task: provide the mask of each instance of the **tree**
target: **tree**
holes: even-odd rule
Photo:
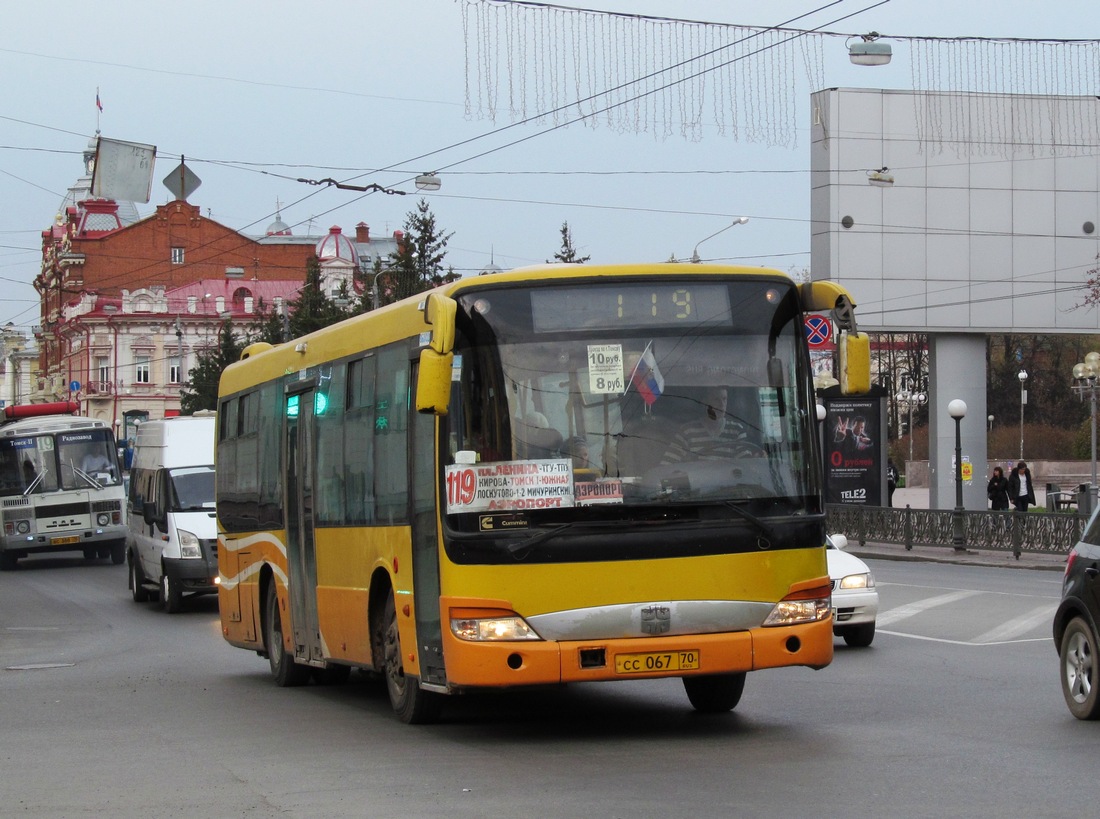
[[[558,252],[554,254],[553,260],[561,263],[582,264],[590,260],[591,256],[587,255],[582,257],[578,256],[574,246],[570,229],[567,221],[562,223],[560,231],[562,244]]]
[[[346,313],[339,307],[324,292],[322,286],[320,261],[314,256],[308,260],[305,281],[297,298],[288,302],[290,337],[297,338],[333,324],[347,317]]]
[[[378,281],[378,290],[381,304],[387,304],[460,278],[451,267],[444,272],[443,262],[446,254],[446,246],[453,233],[443,233],[438,227],[427,200],[421,199],[415,211],[408,212],[404,226],[403,238],[399,239],[397,251],[391,254],[389,268],[381,272]]]
[[[196,357],[196,366],[189,371],[189,381],[181,393],[181,414],[190,415],[199,410],[215,410],[217,405],[218,387],[221,374],[228,365],[238,360],[246,344],[234,334],[231,320],[226,319],[220,330],[217,346],[200,351]]]

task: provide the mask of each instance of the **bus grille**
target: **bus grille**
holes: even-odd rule
[[[121,501],[117,499],[113,500],[106,500],[94,501],[92,504],[92,512],[108,512],[121,510]]]
[[[46,518],[65,517],[87,516],[89,513],[88,503],[74,503],[39,506],[35,511],[36,519],[41,520]]]
[[[3,508],[26,508],[31,506],[31,500],[27,497],[18,497],[14,498],[5,498],[3,501]]]

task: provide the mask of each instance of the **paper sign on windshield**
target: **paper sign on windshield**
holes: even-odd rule
[[[448,465],[445,470],[448,514],[474,512],[564,508],[574,506],[572,465],[568,458],[554,460],[516,461],[468,465],[462,464]]]

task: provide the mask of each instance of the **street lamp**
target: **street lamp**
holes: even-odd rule
[[[902,373],[903,383],[902,389],[897,393],[896,398],[899,403],[906,403],[908,411],[909,457],[910,462],[913,458],[913,413],[914,407],[926,404],[928,400],[927,393],[919,390],[919,379],[908,373]]]
[[[993,428],[994,416],[991,414],[987,416],[988,426],[988,430],[991,434]]]
[[[706,241],[735,226],[746,224],[750,218],[745,216],[735,217],[730,225],[725,226],[722,229],[699,241],[695,247],[691,259],[691,263],[700,263],[701,260],[698,254],[698,247]]]
[[[1082,401],[1087,393],[1090,399],[1091,439],[1091,481],[1090,488],[1097,486],[1097,425],[1096,412],[1097,404],[1096,393],[1098,377],[1100,377],[1100,352],[1090,352],[1085,357],[1083,362],[1078,363],[1072,368],[1073,384],[1072,388]]]
[[[965,547],[965,523],[963,503],[963,477],[961,443],[961,420],[965,416],[967,409],[965,402],[960,399],[954,399],[948,405],[948,412],[955,422],[955,462],[956,502],[953,519],[953,545],[956,551],[962,551]]]
[[[1017,376],[1020,382],[1020,441],[1019,460],[1023,461],[1024,455],[1024,408],[1027,402],[1027,393],[1025,387],[1026,382],[1028,378],[1028,374],[1025,370],[1021,369]]]

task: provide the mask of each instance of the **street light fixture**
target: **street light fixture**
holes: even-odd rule
[[[965,550],[965,521],[963,503],[963,477],[961,443],[961,420],[965,416],[967,409],[965,402],[960,399],[954,399],[948,405],[948,412],[955,422],[955,464],[956,502],[953,519],[953,545],[956,551]]]
[[[895,395],[897,402],[907,404],[908,412],[909,456],[910,463],[913,458],[913,413],[914,407],[926,404],[928,400],[928,396],[926,392],[920,390],[920,379],[909,373],[902,373],[903,388]]]
[[[1017,376],[1020,382],[1020,439],[1019,460],[1023,461],[1024,455],[1024,409],[1027,402],[1027,393],[1025,387],[1028,378],[1028,374],[1025,370],[1021,369]]]
[[[730,225],[725,226],[722,229],[699,241],[695,247],[691,259],[691,263],[700,263],[701,260],[698,254],[698,247],[706,241],[733,227],[747,223],[750,218],[745,216],[735,217]]]

